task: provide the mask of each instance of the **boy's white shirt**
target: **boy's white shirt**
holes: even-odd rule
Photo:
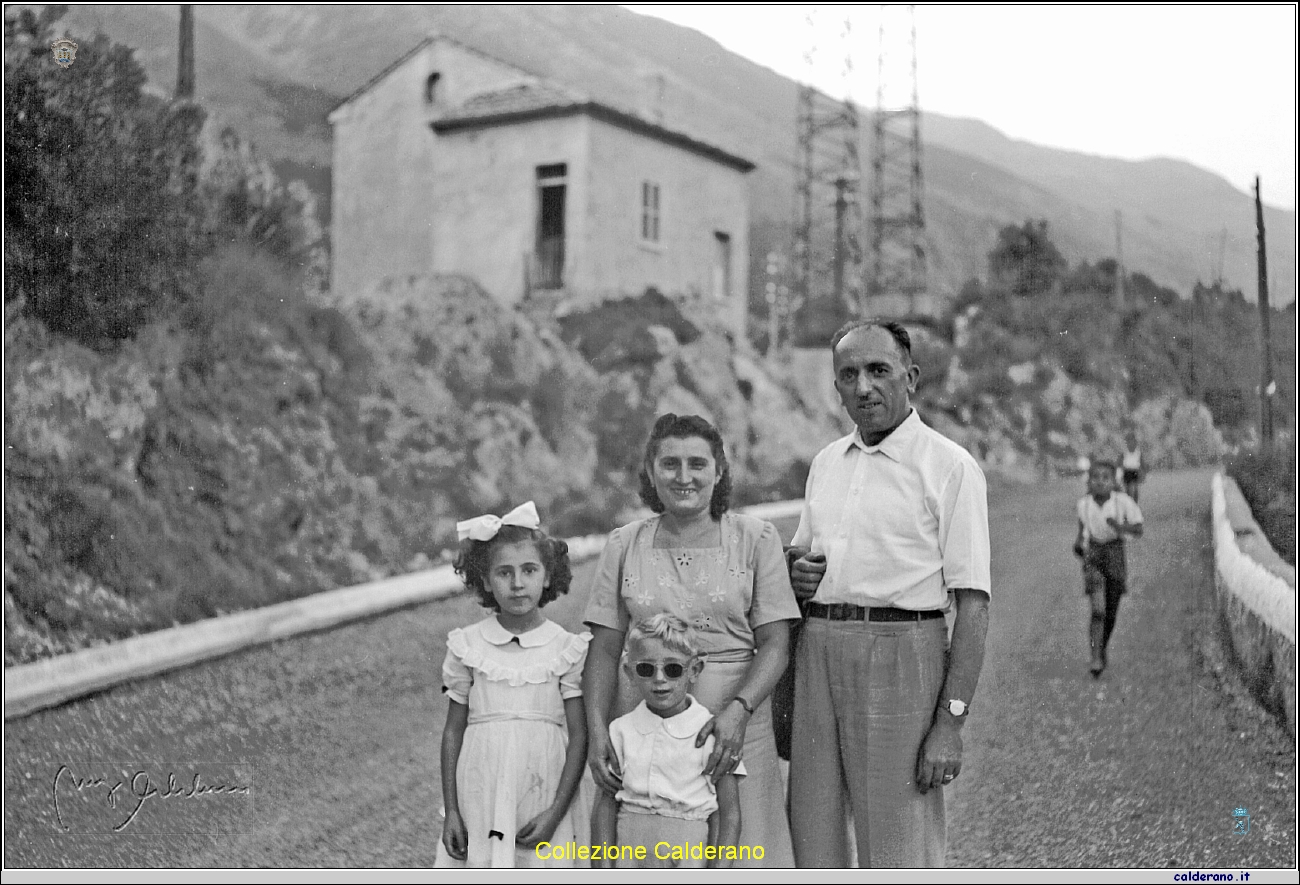
[[[1107,522],[1107,518],[1113,517],[1120,524],[1142,524],[1143,518],[1136,502],[1127,494],[1117,491],[1113,491],[1103,504],[1098,505],[1091,494],[1085,494],[1079,501],[1077,507],[1078,518],[1082,526],[1085,542],[1109,543],[1121,537]]]
[[[718,808],[714,783],[703,775],[704,765],[713,749],[715,738],[711,735],[702,747],[694,747],[695,736],[713,714],[689,694],[690,704],[682,713],[666,719],[658,716],[643,701],[631,712],[614,720],[610,726],[610,738],[623,775],[623,788],[616,796],[621,805],[631,811],[695,820],[705,820]],[[733,773],[743,777],[745,770],[742,761]]]

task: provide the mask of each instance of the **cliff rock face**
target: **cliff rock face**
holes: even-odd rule
[[[1167,469],[1215,463],[1228,449],[1204,405],[1169,392],[1134,405],[1124,390],[1126,379],[1121,376],[1110,384],[1074,380],[1055,362],[1040,358],[1003,367],[1001,376],[983,377],[964,371],[960,351],[951,366],[945,386],[928,397],[933,408],[944,414],[934,424],[973,452],[989,470],[1029,481],[1043,473],[1068,473],[1075,470],[1079,456],[1119,458],[1125,449],[1125,430],[1132,427],[1148,468]]]
[[[421,277],[389,280],[364,296],[327,301],[307,299],[265,260],[237,250],[218,257],[206,268],[207,290],[171,324],[160,323],[110,354],[61,343],[13,316],[6,326],[7,477],[5,549],[6,661],[10,663],[426,566],[455,544],[454,521],[535,500],[548,530],[560,535],[606,531],[638,506],[636,477],[649,427],[661,411],[697,412],[718,422],[728,446],[740,503],[800,494],[808,459],[832,432],[743,346],[662,296],[624,301],[558,322],[503,308],[469,278]]]

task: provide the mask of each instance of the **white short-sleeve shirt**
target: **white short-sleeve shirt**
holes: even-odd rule
[[[714,738],[711,734],[702,747],[695,747],[696,735],[713,714],[691,696],[690,705],[681,714],[665,719],[651,711],[643,701],[631,712],[614,720],[609,727],[610,739],[620,766],[623,788],[615,795],[624,810],[690,820],[707,820],[718,807],[715,784],[703,771],[714,745]],[[734,774],[745,775],[743,763],[739,763]]]
[[[1111,543],[1121,536],[1106,522],[1109,517],[1122,524],[1142,524],[1143,518],[1136,502],[1124,492],[1113,491],[1103,504],[1098,505],[1092,495],[1085,495],[1077,503],[1077,514],[1084,533],[1084,540],[1099,543]]]
[[[991,592],[990,557],[986,480],[976,461],[966,450],[923,423],[915,410],[877,446],[866,446],[857,430],[823,448],[810,466],[800,524],[792,543],[826,554],[827,570],[813,599],[817,602],[923,610],[948,609],[951,589],[968,588]]]

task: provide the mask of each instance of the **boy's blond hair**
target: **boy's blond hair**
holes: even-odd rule
[[[629,630],[625,648],[630,648],[633,643],[643,639],[653,638],[659,640],[666,647],[694,659],[699,653],[698,635],[691,625],[676,615],[666,612],[660,612],[639,621]]]

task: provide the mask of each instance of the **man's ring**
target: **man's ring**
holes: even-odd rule
[[[955,777],[951,774],[945,774],[942,778],[942,782],[951,782]]]

